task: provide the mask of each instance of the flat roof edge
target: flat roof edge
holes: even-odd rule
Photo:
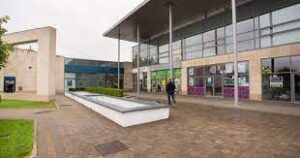
[[[3,35],[5,36],[19,33],[24,32],[36,30],[43,29],[49,29],[56,30],[56,28],[52,26],[44,26],[40,27],[33,28],[26,30],[22,30],[14,32],[9,32]]]
[[[117,21],[117,23],[116,23],[106,31],[102,34],[104,35],[102,36],[109,37],[108,34],[114,29],[120,25],[120,24],[131,16],[137,11],[144,6],[149,2],[152,0],[145,0],[137,6],[132,10],[124,16],[124,17]]]

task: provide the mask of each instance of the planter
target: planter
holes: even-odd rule
[[[118,124],[123,127],[126,127],[156,121],[169,118],[169,106],[156,103],[157,102],[148,102],[137,100],[118,98],[101,95],[84,92],[65,92],[65,96],[66,96],[80,103],[90,109],[102,115]]]

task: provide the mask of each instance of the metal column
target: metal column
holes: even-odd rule
[[[138,45],[137,60],[137,93],[139,96],[140,92],[140,32],[139,25],[137,25],[137,41]]]
[[[238,57],[237,44],[237,40],[236,33],[237,35],[236,20],[236,0],[231,0],[232,10],[232,17],[233,39],[233,44],[234,60],[234,102],[235,106],[238,106],[239,99],[238,92],[239,94],[238,87]]]
[[[120,89],[120,29],[119,27],[118,38],[118,89]]]
[[[173,4],[171,3],[168,4],[169,10],[169,63],[170,69],[169,67],[170,71],[170,79],[174,80],[173,79],[173,45],[172,47],[173,39],[173,14],[172,10],[173,8]]]

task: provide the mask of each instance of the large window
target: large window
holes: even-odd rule
[[[292,6],[268,13],[252,18],[238,22],[237,25],[237,48],[239,52],[241,52],[253,49],[262,48],[285,44],[289,43],[300,42],[300,16],[299,12],[300,8],[300,3]],[[233,52],[233,37],[232,25],[228,25],[223,27],[222,27],[187,38],[184,41],[184,50],[185,60],[193,59],[198,58],[229,53]]]
[[[254,19],[250,19],[248,20],[242,21],[237,24],[237,45],[238,51],[243,51],[247,50],[254,49],[254,30]]]
[[[200,35],[193,36],[185,39],[184,42],[185,59],[193,59],[202,57],[202,34],[198,34]]]
[[[212,30],[208,32],[205,32],[203,35],[203,47],[204,45],[203,56],[205,57],[209,56],[213,56],[216,55],[216,30]]]
[[[300,40],[300,16],[299,12],[300,8],[300,4],[296,4],[296,5],[285,8],[260,16],[261,41],[261,47],[267,47],[285,44],[290,43],[299,42]]]
[[[265,100],[286,101],[291,101],[291,57],[280,57],[282,58],[277,58],[263,59],[262,62],[262,79],[263,99]],[[297,57],[292,59],[297,60]]]
[[[165,45],[159,46],[159,64],[161,64],[168,63],[169,61],[169,45],[167,44]]]
[[[65,76],[65,89],[69,91],[69,88],[95,87],[117,88],[118,87],[117,83],[118,83],[117,77],[118,78],[117,62],[90,60],[78,59],[66,58],[65,61]],[[124,64],[120,63],[121,83],[120,85],[122,89],[123,84]]]
[[[181,61],[182,57],[182,44],[181,40],[176,42],[175,43],[174,41],[172,46],[173,52],[173,61],[177,62],[175,61]]]
[[[156,92],[154,93],[161,92],[165,92],[166,84],[168,83],[168,79],[170,75],[170,71],[168,70],[161,70],[159,71],[155,71],[151,72],[151,82],[152,92]],[[176,89],[175,90],[177,94],[180,93],[181,77],[181,70],[179,69],[174,69],[173,72],[174,81]]]
[[[151,41],[149,47],[149,65],[153,65],[158,64],[158,51],[157,42],[155,41]]]
[[[234,97],[234,71],[233,63],[227,63],[225,64],[211,65],[199,67],[194,67],[188,68],[188,95],[198,95],[205,96],[203,95],[216,96],[220,96],[232,98]],[[244,62],[239,62],[238,65],[239,81],[238,79],[239,87],[239,98],[249,99],[249,65],[247,61]]]
[[[284,8],[267,13],[260,14],[256,12],[251,18],[241,20],[237,24],[237,48],[239,52],[243,52],[249,50],[269,47],[291,43],[300,42],[300,16],[299,12],[300,8],[300,3]],[[187,60],[224,54],[233,52],[233,32],[232,25],[227,25],[227,18],[221,19],[215,18],[218,20],[224,20],[224,26],[216,28],[208,28],[204,26],[209,18],[191,25],[194,27],[186,27],[182,29],[187,37],[183,39],[183,46],[179,41],[173,43],[174,61],[182,60],[181,52],[183,55],[183,59]],[[168,46],[167,41],[168,40],[167,36],[162,36],[162,42],[158,49],[156,49],[157,44],[150,44],[149,52],[150,56],[149,61],[150,65],[154,61],[161,64],[169,62]],[[159,49],[158,56],[155,56],[157,50]],[[208,30],[210,31],[203,31],[203,29]],[[154,59],[157,57],[158,61]]]
[[[140,67],[143,67],[148,65],[148,45],[146,44],[141,44],[140,49],[141,49],[140,52]]]
[[[132,46],[132,58],[133,68],[137,68],[137,64],[138,52],[138,46],[134,46],[133,48]]]
[[[226,47],[225,40],[225,36],[226,38],[225,31],[225,27],[220,27],[222,28],[218,28],[217,31],[217,51],[218,55],[221,54],[227,53],[226,52],[226,50],[225,47],[226,49],[225,45]]]

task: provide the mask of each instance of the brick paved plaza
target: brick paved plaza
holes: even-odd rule
[[[171,110],[171,117],[167,120],[127,128],[123,128],[103,117],[87,109],[75,102],[63,96],[57,96],[57,102],[61,107],[57,110],[0,110],[0,118],[33,118],[38,120],[38,154],[40,158],[71,157],[135,157],[172,158],[176,157],[191,158],[195,157],[204,158],[208,157],[217,158],[233,158],[237,157],[250,158],[295,158],[300,157],[300,117],[265,113],[201,105],[180,103],[177,108]]]

